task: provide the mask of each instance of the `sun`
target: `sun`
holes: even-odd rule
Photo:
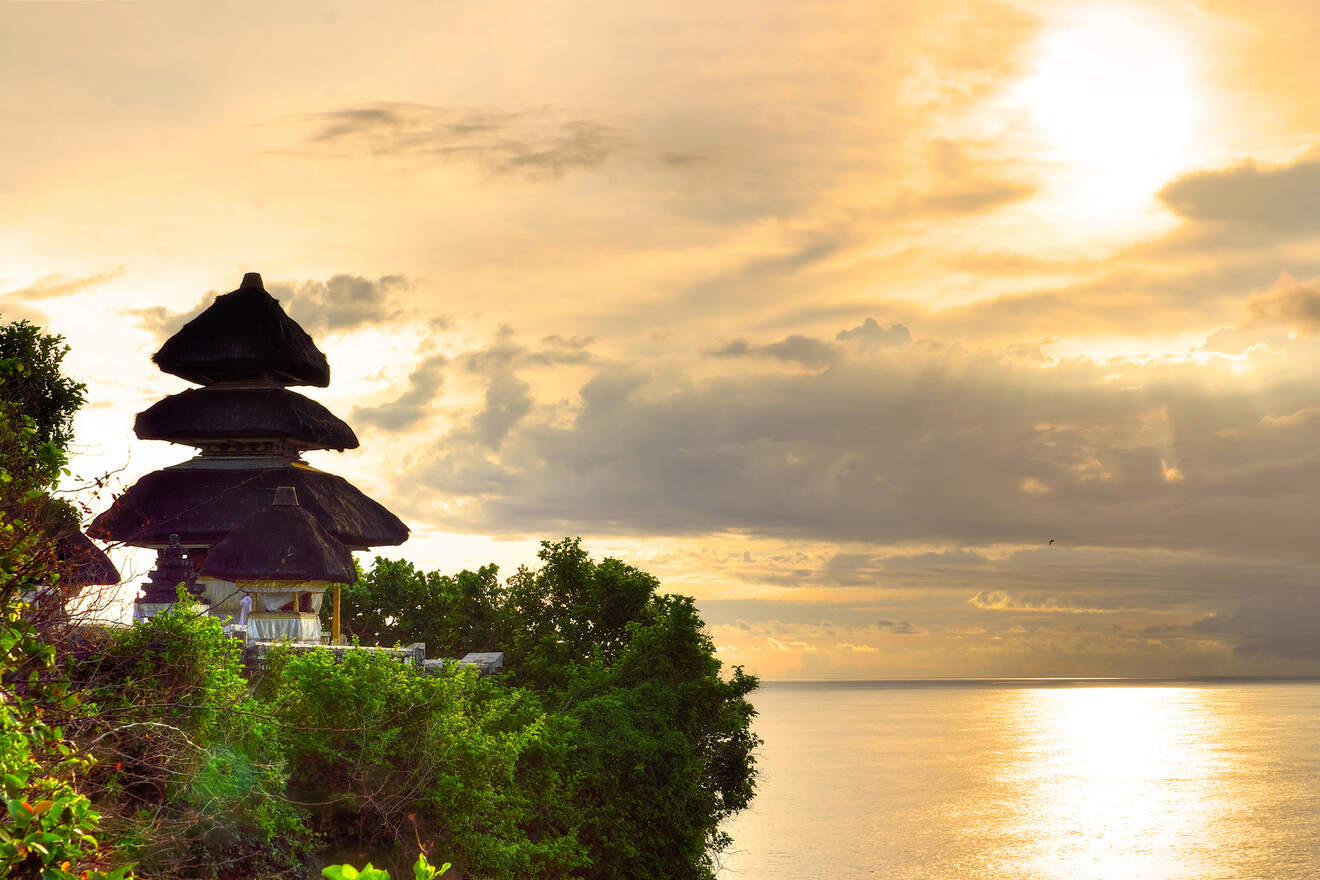
[[[1145,10],[1128,6],[1093,6],[1080,10],[1043,35],[1036,49],[1031,73],[1014,92],[1015,103],[1024,108],[1045,163],[1064,167],[1092,198],[1109,205],[1149,199],[1166,182],[1189,163],[1199,102],[1189,50],[1175,28]]]

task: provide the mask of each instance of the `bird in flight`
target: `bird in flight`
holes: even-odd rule
[[[1055,539],[1051,538],[1052,539],[1049,539],[1048,545],[1052,545],[1055,543]]]

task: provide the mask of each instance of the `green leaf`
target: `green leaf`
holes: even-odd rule
[[[419,853],[417,861],[413,867],[413,872],[415,880],[434,880],[434,878],[442,875],[449,869],[450,864],[446,863],[438,870],[428,862],[424,853]]]

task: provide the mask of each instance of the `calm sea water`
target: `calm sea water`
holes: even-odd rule
[[[732,822],[733,851],[722,856],[723,880],[848,880],[852,878],[986,878],[990,880],[1283,880],[1320,877],[1320,682],[1077,685],[976,684],[919,686],[878,683],[765,683],[753,700],[760,713],[762,783],[754,806]]]

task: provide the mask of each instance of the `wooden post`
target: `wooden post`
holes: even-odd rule
[[[342,639],[341,634],[340,599],[341,591],[341,584],[335,583],[333,589],[332,638],[331,643],[335,645],[340,644]]]

